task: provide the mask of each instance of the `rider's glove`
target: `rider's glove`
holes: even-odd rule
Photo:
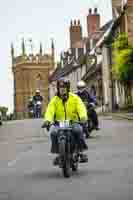
[[[42,126],[40,127],[45,128],[49,128],[50,124],[50,122],[48,121],[44,121]]]
[[[87,120],[83,118],[82,119],[81,117],[80,122],[83,127],[87,126]]]
[[[83,117],[81,118],[80,119],[81,124],[82,123],[86,123],[87,121],[87,119]]]

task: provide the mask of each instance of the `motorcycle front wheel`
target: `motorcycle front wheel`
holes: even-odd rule
[[[69,153],[69,151],[66,152],[66,141],[65,140],[61,140],[59,146],[59,150],[62,161],[62,172],[64,177],[69,178],[71,175],[71,171],[70,160],[70,156],[68,155]]]
[[[68,160],[66,160],[64,165],[62,169],[63,174],[65,178],[69,178],[71,176],[71,172],[70,161]]]

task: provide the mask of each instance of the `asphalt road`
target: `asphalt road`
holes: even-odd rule
[[[34,120],[16,121],[4,124],[4,126],[0,128],[0,144],[1,148],[0,159],[1,166],[0,167],[0,200],[57,200],[101,200],[133,200],[133,122],[128,121],[109,117],[100,118],[101,130],[92,134],[92,138],[88,140],[88,145],[89,147],[88,152],[89,162],[85,164],[80,164],[78,172],[72,174],[72,176],[68,179],[63,178],[61,171],[59,168],[52,166],[53,155],[49,153],[50,145],[48,134],[44,133],[40,128],[42,120]],[[3,151],[7,149],[7,154]]]

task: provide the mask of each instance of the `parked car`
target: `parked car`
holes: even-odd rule
[[[2,125],[2,113],[0,111],[0,125]]]

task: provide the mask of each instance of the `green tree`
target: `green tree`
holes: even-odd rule
[[[126,48],[128,49],[124,49],[119,52],[118,54],[118,51],[116,56],[115,54],[115,58],[114,71],[119,80],[126,83],[131,81],[132,79],[133,81],[133,48]]]
[[[129,45],[128,42],[128,37],[126,33],[121,33],[123,34],[119,34],[117,38],[115,40],[113,44],[114,49],[113,53],[114,57],[113,72],[113,73],[118,79],[119,80],[123,83],[125,87],[126,99],[126,103],[130,103],[132,100],[130,92],[131,90],[131,83],[133,79],[133,46]]]
[[[0,110],[2,114],[3,118],[6,118],[7,113],[8,109],[7,107],[2,106],[1,105]]]
[[[128,35],[125,33],[120,33],[115,39],[113,45],[113,46],[115,49],[116,50],[120,51],[129,47],[128,40]]]

